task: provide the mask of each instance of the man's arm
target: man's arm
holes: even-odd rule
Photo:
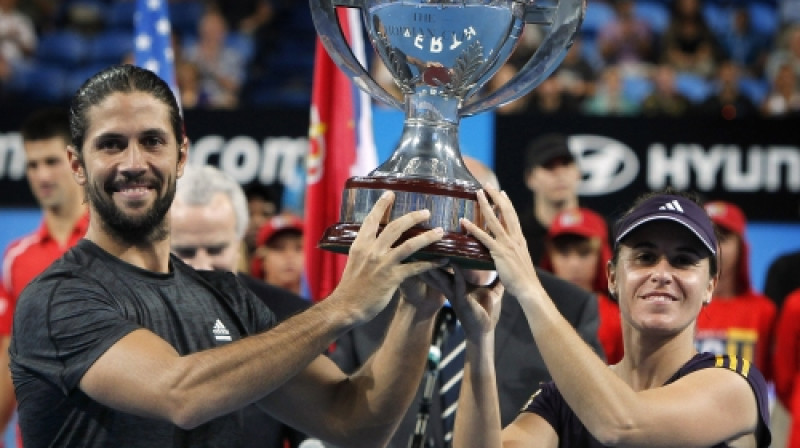
[[[441,305],[441,301],[432,299],[426,304],[412,304],[405,299],[401,299],[382,344],[360,368],[348,377],[344,376],[329,358],[323,356],[313,362],[310,367],[267,398],[268,406],[276,417],[304,431],[341,446],[354,447],[370,447],[383,446],[391,437],[414,397],[419,385],[429,347],[435,313]]]
[[[143,329],[133,331],[114,344],[89,368],[80,381],[80,388],[88,395],[104,405],[133,414],[165,419],[185,428],[191,428],[218,416],[226,414],[274,392],[316,359],[331,342],[353,326],[370,319],[385,306],[402,280],[439,265],[435,262],[401,263],[413,253],[441,238],[441,229],[435,229],[408,240],[396,247],[391,247],[405,230],[430,218],[428,210],[412,212],[391,222],[377,235],[380,222],[392,201],[392,194],[385,194],[366,218],[354,243],[340,284],[328,298],[310,309],[284,322],[268,332],[242,339],[226,346],[181,356],[170,345],[150,331]],[[345,376],[325,358],[308,368],[312,381],[345,380]],[[403,355],[402,349],[393,355]],[[411,322],[417,315],[407,317]]]

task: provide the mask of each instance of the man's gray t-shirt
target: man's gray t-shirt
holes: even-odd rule
[[[83,240],[29,284],[20,296],[15,314],[10,350],[12,375],[18,402],[19,422],[26,448],[53,447],[235,447],[241,436],[241,412],[235,412],[218,418],[191,430],[183,430],[165,421],[139,417],[103,406],[85,395],[78,387],[82,376],[105,351],[127,334],[143,327],[163,338],[182,355],[220,346],[267,329],[274,325],[275,317],[232,273],[195,271],[174,256],[170,258],[171,273],[161,274],[140,269],[109,254],[88,240]]]

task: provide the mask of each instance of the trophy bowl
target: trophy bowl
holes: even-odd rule
[[[459,219],[465,217],[485,229],[485,224],[479,212],[476,193],[482,187],[464,165],[459,146],[458,127],[461,118],[483,112],[515,100],[530,91],[555,70],[573,41],[585,14],[585,0],[328,0],[310,0],[311,12],[320,40],[334,62],[360,88],[377,100],[404,111],[404,122],[400,140],[391,157],[366,176],[352,177],[345,184],[339,222],[327,228],[318,246],[326,250],[347,253],[364,219],[384,191],[393,190],[396,200],[383,220],[384,224],[411,211],[427,208],[432,213],[429,221],[406,232],[398,243],[434,227],[443,227],[445,234],[443,239],[418,251],[414,259],[446,258],[463,267],[474,269],[493,269],[493,262],[487,249],[460,227]],[[371,43],[403,94],[402,103],[380,87],[354,55],[344,36],[336,15],[336,7],[358,8]],[[511,55],[527,23],[541,25],[545,35],[536,51],[512,79],[490,94],[480,90]]]

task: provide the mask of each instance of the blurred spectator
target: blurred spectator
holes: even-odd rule
[[[769,116],[773,117],[778,116],[797,115],[800,111],[800,88],[797,77],[791,64],[786,63],[779,68],[775,78],[772,80],[771,91],[762,105],[762,112],[765,116]]]
[[[85,35],[91,35],[100,31],[105,24],[104,10],[107,5],[102,2],[74,0],[66,0],[60,2],[60,10],[57,14],[57,19],[61,26],[78,32]]]
[[[35,51],[37,42],[37,36],[32,20],[17,9],[18,0],[0,0],[0,86],[11,78],[15,71],[19,70],[20,66],[29,62]]]
[[[582,105],[583,112],[590,115],[613,116],[632,116],[639,112],[639,105],[633,100],[627,97],[623,87],[623,81],[619,66],[607,66],[602,75],[601,80],[594,94],[586,98]]]
[[[578,36],[571,47],[567,52],[564,59],[556,70],[555,75],[559,80],[565,91],[579,102],[587,96],[594,94],[598,76],[597,71],[590,61],[586,58],[583,52],[584,41]]]
[[[270,63],[270,58],[278,45],[278,41],[282,37],[280,28],[278,24],[283,18],[286,9],[289,4],[288,0],[215,0],[215,6],[225,18],[229,30],[240,33],[252,39],[253,47],[253,53],[250,70],[260,75]]]
[[[734,61],[750,76],[759,77],[763,75],[764,69],[770,46],[770,38],[753,28],[747,4],[743,4],[733,8],[731,26],[727,28],[725,33],[720,36],[720,44],[723,57]]]
[[[646,116],[664,116],[677,117],[684,116],[690,109],[692,105],[689,99],[681,93],[677,91],[675,82],[676,76],[674,68],[665,64],[658,65],[653,73],[654,91],[644,98],[641,108],[642,114]]]
[[[648,64],[653,61],[653,52],[655,40],[655,36],[648,23],[636,16],[634,10],[635,4],[633,0],[615,0],[613,4],[616,14],[616,19],[606,24],[600,29],[597,40],[600,53],[607,64],[614,64],[627,66],[634,65]]]
[[[290,215],[279,215],[271,218],[260,228],[257,239],[257,249],[254,259],[259,260],[261,264],[254,264],[255,271],[254,275],[260,275],[263,280],[268,283],[300,295],[302,287],[302,278],[304,267],[303,236],[303,222],[300,218]]]
[[[244,238],[247,250],[247,256],[248,260],[252,257],[257,246],[256,241],[259,231],[264,224],[271,218],[281,212],[282,208],[282,198],[283,188],[281,184],[264,185],[258,182],[255,182],[245,187],[245,194],[247,199],[249,215],[248,226]]]
[[[782,24],[800,24],[800,0],[777,0],[780,20]]]
[[[707,77],[714,73],[718,44],[712,32],[702,14],[700,0],[675,0],[672,5],[670,24],[662,37],[662,55],[661,62],[670,64],[679,72],[684,71],[691,72],[701,76]]]
[[[519,72],[535,53],[543,36],[540,28],[535,25],[527,24],[524,29],[518,44],[508,59],[498,70],[487,83],[485,88],[488,92],[492,92],[506,85]],[[500,114],[512,114],[521,113],[527,110],[534,94],[534,91],[530,91],[521,97],[509,103],[500,106],[495,110]]]
[[[508,83],[518,72],[518,68],[513,62],[505,62],[487,83],[486,87],[489,92],[493,92]],[[535,91],[541,87],[541,83],[536,89],[509,103],[504,104],[496,108],[497,114],[513,114],[520,113],[526,110],[531,102],[531,99]],[[395,85],[395,90],[399,90]]]
[[[527,97],[527,110],[534,113],[543,114],[575,113],[579,111],[579,102],[574,96],[568,93],[562,85],[561,78],[556,75],[551,75],[532,91],[532,93]]]
[[[704,115],[720,117],[724,119],[729,120],[755,116],[759,114],[758,108],[749,97],[742,92],[740,88],[740,70],[738,65],[732,61],[725,61],[719,65],[715,82],[715,88],[714,93],[698,105],[698,111]]]
[[[795,252],[786,253],[773,260],[768,269],[765,287],[765,294],[773,300],[780,309],[787,295],[794,290],[800,287],[800,260],[800,251],[793,251]]]
[[[59,24],[58,21],[58,15],[61,2],[56,2],[52,0],[27,0],[19,4],[18,10],[31,19],[38,35],[55,30]]]
[[[795,75],[800,83],[800,23],[788,27],[782,33],[777,47],[769,54],[766,66],[766,78],[772,80],[776,77],[780,67],[788,63],[793,67]]]
[[[257,34],[261,28],[269,25],[273,19],[275,14],[274,8],[272,2],[268,0],[248,0],[226,1],[217,0],[214,4],[215,8],[220,12],[225,19],[229,29],[249,35]]]
[[[749,245],[745,237],[746,217],[740,208],[731,203],[720,201],[714,201],[706,203],[705,208],[715,226],[719,239],[719,278],[711,300],[697,318],[696,344],[699,351],[738,357],[754,363],[767,379],[771,379],[771,359],[772,339],[776,316],[776,305],[765,296],[754,291],[751,284],[749,264]]]
[[[524,213],[520,214],[520,223],[533,262],[538,265],[544,252],[544,242],[548,231],[556,215],[560,212],[577,208],[579,204],[577,193],[581,179],[581,174],[575,157],[570,150],[566,136],[553,133],[539,136],[528,145],[523,176],[525,184],[532,194],[533,198],[532,208]]]
[[[180,96],[181,105],[183,109],[192,109],[208,105],[208,99],[200,87],[200,72],[198,68],[194,63],[184,60],[180,60],[175,62],[175,72],[176,80]]]
[[[200,73],[201,96],[207,97],[209,106],[215,108],[235,108],[238,104],[238,96],[241,85],[244,80],[247,60],[234,48],[226,45],[228,30],[224,19],[221,14],[213,10],[209,10],[204,13],[198,27],[198,39],[194,44],[188,45],[184,48],[184,56],[186,60],[196,65]]]
[[[621,319],[618,303],[608,297],[608,285],[606,266],[611,257],[611,250],[608,238],[609,232],[604,218],[591,210],[583,208],[559,212],[549,230],[546,243],[546,250],[541,262],[542,268],[552,272],[558,277],[571,282],[596,295],[598,302],[599,319],[598,338],[604,350],[608,364],[614,365],[621,360],[624,350],[622,338]]]

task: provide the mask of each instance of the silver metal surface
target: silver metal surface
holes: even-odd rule
[[[385,217],[386,223],[412,211],[423,209],[428,209],[431,213],[431,219],[424,224],[426,228],[442,227],[444,231],[457,233],[462,232],[459,220],[462,216],[476,223],[482,222],[478,216],[478,204],[474,199],[470,199],[426,193],[400,191],[394,190],[395,200],[389,215]],[[344,223],[362,223],[385,189],[352,188],[345,188],[341,208],[340,221]]]

